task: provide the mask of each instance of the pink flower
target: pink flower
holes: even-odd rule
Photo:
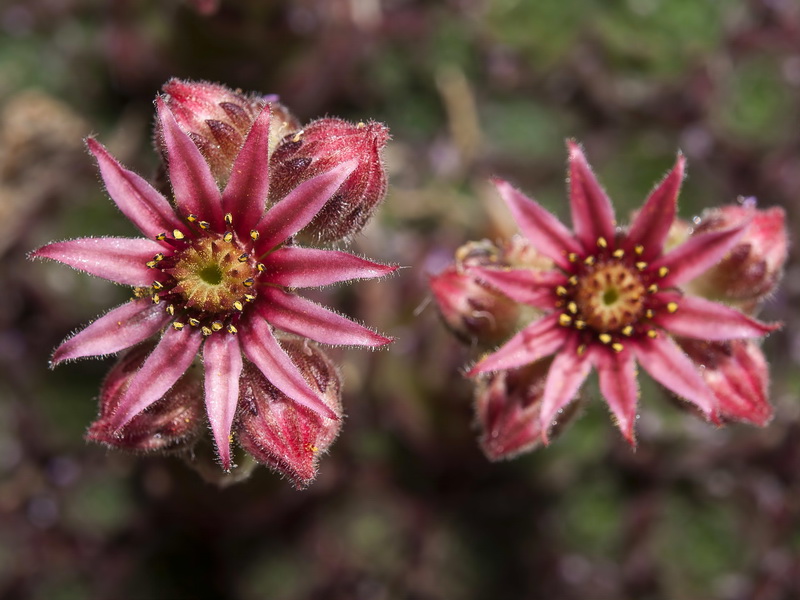
[[[336,163],[290,190],[281,200],[265,212],[270,186],[268,151],[271,112],[268,104],[259,112],[239,151],[224,189],[219,189],[207,161],[190,137],[183,131],[161,97],[156,103],[176,208],[141,177],[123,167],[94,138],[86,141],[97,162],[110,197],[146,238],[88,238],[52,243],[32,253],[34,257],[52,259],[121,284],[134,286],[136,298],[116,308],[61,344],[54,353],[53,365],[71,359],[116,353],[161,333],[160,340],[128,382],[105,426],[118,431],[167,394],[200,353],[204,367],[205,406],[223,469],[231,468],[230,434],[240,395],[240,378],[246,360],[255,365],[272,385],[289,399],[331,420],[339,417],[308,382],[274,335],[275,328],[326,344],[378,347],[391,340],[293,292],[295,288],[317,287],[358,278],[381,277],[396,268],[374,263],[344,252],[300,247],[287,242],[308,224],[354,170],[356,161]]]
[[[663,249],[676,213],[677,197],[684,173],[684,160],[681,154],[664,180],[655,187],[627,230],[617,228],[613,207],[592,172],[579,145],[569,141],[569,193],[574,232],[570,232],[557,218],[503,180],[494,182],[531,245],[554,262],[551,269],[472,267],[470,272],[517,301],[544,310],[544,314],[471,369],[470,375],[513,369],[555,354],[546,378],[539,417],[543,437],[577,393],[592,368],[598,372],[600,389],[626,439],[633,444],[638,397],[637,363],[667,389],[696,406],[714,423],[720,420],[719,400],[699,371],[699,366],[681,349],[672,336],[711,341],[761,337],[778,326],[761,323],[728,306],[682,293],[680,286],[709,270],[733,248],[747,229],[747,219],[691,238],[668,252]]]

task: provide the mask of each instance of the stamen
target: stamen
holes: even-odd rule
[[[304,130],[301,130],[294,135],[292,139],[292,142],[300,142],[304,134]]]
[[[578,259],[578,255],[575,253],[570,253],[567,255],[568,261],[573,263],[577,261]]]
[[[231,213],[226,213],[224,217],[224,220],[226,224],[231,225],[233,221],[233,217]]]
[[[198,319],[194,318],[189,318],[188,320],[190,325],[194,327],[196,327],[200,325],[200,321]]]
[[[605,238],[601,236],[601,237],[598,238],[597,242],[597,246],[601,248],[606,248],[607,246],[607,242]]]
[[[154,237],[158,241],[164,241],[166,238],[166,233],[161,233]]]
[[[164,259],[164,255],[161,253],[157,253],[153,258],[153,259],[155,262],[159,262],[163,260]]]
[[[606,333],[602,333],[598,335],[598,339],[604,344],[608,344],[612,341],[612,337],[610,334]]]
[[[647,263],[643,261],[640,261],[635,263],[636,268],[640,271],[642,271],[647,267]]]
[[[658,336],[658,332],[655,330],[652,329],[647,331],[647,336],[651,338],[652,339],[656,339]]]
[[[658,271],[658,275],[663,278],[664,277],[669,273],[669,268],[665,266],[661,266]]]
[[[206,221],[198,221],[198,225],[201,229],[206,230],[210,228],[210,223]]]
[[[204,336],[208,336],[211,335],[212,331],[209,327],[205,326],[204,325],[201,329],[202,333]]]
[[[256,230],[251,230],[250,232],[250,236],[253,241],[255,241],[259,239],[260,235],[258,231]]]
[[[678,309],[678,304],[675,302],[671,302],[667,304],[666,308],[669,313],[675,313]]]
[[[653,294],[657,292],[658,291],[658,287],[657,284],[654,283],[647,287],[647,289],[648,293]]]
[[[566,327],[570,325],[572,322],[572,318],[568,315],[565,313],[561,313],[559,316],[559,324]]]
[[[157,290],[161,290],[164,287],[162,283],[158,281],[155,281],[152,285],[153,289]]]
[[[181,240],[185,238],[185,236],[183,232],[177,229],[176,229],[174,230],[173,231],[173,237],[177,240]]]
[[[558,296],[563,296],[567,295],[567,290],[566,288],[562,286],[558,286],[555,291]]]
[[[244,307],[243,303],[242,302],[237,300],[233,303],[233,307],[237,310],[239,311],[243,311]]]
[[[578,284],[579,280],[578,276],[577,275],[573,275],[568,279],[568,283],[573,286],[575,286]]]
[[[580,356],[584,354],[587,348],[587,346],[585,345],[579,345],[577,349],[577,354]]]
[[[219,321],[214,321],[211,326],[212,330],[214,331],[218,331],[222,329],[223,327],[223,323]]]
[[[586,326],[586,322],[581,320],[575,320],[574,325],[576,329],[581,330],[585,328]]]
[[[624,250],[620,248],[620,249],[615,250],[612,254],[613,257],[619,259],[623,258],[625,254]]]
[[[634,252],[638,255],[642,255],[644,251],[644,246],[640,245],[636,245],[634,248]]]
[[[176,330],[181,330],[183,329],[185,325],[181,322],[176,321],[172,323],[173,328]]]
[[[626,336],[630,336],[633,334],[634,330],[633,326],[629,325],[628,325],[621,329],[622,334]]]
[[[242,282],[245,287],[252,287],[254,284],[254,279],[252,278],[247,278]]]
[[[258,263],[257,266],[257,270],[260,272],[264,272],[266,269],[265,265],[262,263]]]
[[[153,303],[157,305],[158,304],[160,303],[161,299],[159,295],[157,294],[153,294],[151,298]]]
[[[647,319],[651,319],[654,317],[654,313],[652,309],[647,309],[645,312],[645,316]]]
[[[567,307],[570,313],[574,314],[573,315],[577,314],[578,310],[577,303],[573,301],[568,303]]]
[[[238,261],[244,263],[242,262],[246,262],[250,256],[246,253],[238,257]]]
[[[231,242],[233,239],[233,233],[231,232],[226,232],[223,236],[223,240],[226,242]]]
[[[166,306],[166,311],[170,316],[174,315],[175,310],[174,305],[170,304]]]
[[[244,294],[244,297],[247,302],[252,302],[256,298],[254,295],[250,294]]]
[[[611,348],[616,352],[618,353],[622,351],[624,347],[621,343],[616,342],[616,343],[611,344]]]
[[[238,331],[238,330],[234,325],[230,324],[227,327],[227,331],[232,334],[236,334]]]
[[[591,255],[587,256],[584,260],[584,264],[588,266],[592,266],[595,262],[595,256]]]
[[[187,218],[187,219],[189,222],[193,222],[197,221],[198,217],[197,216],[193,214],[189,214]]]

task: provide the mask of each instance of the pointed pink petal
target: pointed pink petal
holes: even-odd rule
[[[155,279],[155,273],[146,266],[146,262],[152,260],[154,255],[164,250],[159,243],[143,238],[82,238],[73,240],[51,243],[31,253],[33,258],[45,258],[57,261],[95,276],[122,284],[136,286],[150,286]]]
[[[721,360],[725,363],[716,369],[706,369],[703,373],[704,378],[717,397],[721,416],[726,419],[749,422],[762,427],[768,424],[774,413],[768,399],[768,366],[762,351],[755,343],[748,341],[740,341],[731,343],[731,355]]]
[[[521,268],[488,268],[475,266],[467,269],[467,273],[492,286],[513,300],[539,308],[546,309],[553,309],[555,302],[555,288],[566,283],[567,279],[565,275],[555,270],[545,271]]]
[[[486,356],[467,373],[471,377],[478,374],[509,369],[532,363],[556,352],[563,346],[567,336],[566,329],[559,325],[557,315],[549,315],[527,326],[515,335],[496,351]]]
[[[165,395],[189,367],[200,349],[202,335],[201,330],[187,327],[181,330],[169,327],[158,344],[144,362],[139,370],[131,380],[129,387],[119,402],[110,422],[112,428],[119,429],[128,423],[132,418]]]
[[[515,189],[505,181],[497,179],[493,181],[503,199],[511,211],[520,230],[537,250],[553,260],[557,266],[565,270],[569,268],[570,264],[567,258],[568,253],[582,253],[582,247],[567,228],[552,214],[536,202]]]
[[[259,291],[259,299],[257,307],[262,317],[277,328],[326,344],[335,345],[355,345],[373,347],[385,345],[393,339],[382,336],[351,320],[305,298],[285,292],[277,288],[268,287]]]
[[[100,356],[114,353],[132,346],[145,340],[157,332],[168,323],[171,317],[160,307],[155,305],[148,299],[140,299],[128,302],[111,310],[75,335],[67,339],[55,350],[52,360],[53,366],[66,360],[92,356]]]
[[[581,242],[587,253],[593,253],[597,246],[598,239],[602,236],[611,247],[615,242],[615,217],[613,207],[608,197],[598,182],[590,167],[580,146],[572,141],[568,141],[569,157],[569,193],[573,224],[576,236]]]
[[[345,252],[293,246],[285,246],[271,253],[263,260],[267,270],[267,276],[270,283],[288,287],[317,287],[354,279],[364,279],[381,277],[396,271],[397,266],[378,264]]]
[[[659,281],[659,287],[664,288],[673,287],[688,282],[719,262],[736,244],[747,228],[749,220],[739,226],[700,234],[693,237],[650,264],[650,271],[656,271],[662,267],[666,267],[670,270],[667,275]]]
[[[231,467],[230,435],[239,395],[239,380],[243,365],[242,355],[238,341],[235,336],[220,332],[207,337],[203,347],[203,359],[205,374],[205,400],[207,413],[223,469],[228,472]]]
[[[262,234],[257,247],[258,254],[267,252],[307,225],[330,199],[358,165],[358,161],[352,160],[339,164],[330,170],[305,181],[296,187],[265,214],[256,228]]]
[[[265,211],[269,186],[269,155],[270,107],[267,103],[253,124],[232,168],[230,178],[222,195],[223,212],[232,214],[234,218],[233,225],[240,236],[246,237],[257,224]]]
[[[640,340],[628,342],[633,348],[639,363],[655,380],[671,391],[695,405],[706,414],[707,418],[716,422],[718,418],[717,401],[699,373],[695,364],[670,337],[662,333],[656,338],[644,338]]]
[[[261,370],[264,375],[271,383],[292,400],[327,418],[337,420],[336,414],[319,398],[317,394],[310,386],[286,352],[281,348],[269,326],[261,317],[252,317],[239,335],[242,349],[246,357]]]
[[[680,152],[673,168],[651,192],[644,205],[638,212],[631,225],[623,246],[626,251],[632,251],[637,245],[641,245],[644,249],[640,260],[649,261],[661,254],[671,226],[675,217],[677,205],[677,199],[684,176],[685,159]]]
[[[208,164],[198,148],[187,134],[181,130],[174,116],[160,95],[156,101],[158,116],[162,129],[167,152],[169,176],[178,210],[185,216],[193,214],[202,220],[209,221],[216,230],[220,230],[223,225],[221,199],[220,193]]]
[[[629,443],[635,446],[634,430],[639,392],[633,353],[626,349],[618,353],[606,348],[595,349],[594,362],[599,378],[600,390],[616,419],[617,425]]]
[[[577,335],[572,335],[566,342],[563,348],[556,356],[549,370],[543,396],[540,418],[543,442],[548,444],[548,432],[553,425],[560,411],[576,397],[581,386],[591,370],[593,348],[578,354],[579,340]]]
[[[696,339],[714,341],[760,337],[778,329],[781,325],[763,323],[747,316],[734,308],[698,297],[666,293],[658,295],[665,302],[673,301],[679,306],[676,312],[659,311],[655,319],[656,323],[674,335]]]
[[[172,231],[182,225],[167,200],[140,176],[122,167],[101,144],[89,137],[85,142],[96,159],[108,193],[125,216],[147,237],[154,238],[161,233]]]

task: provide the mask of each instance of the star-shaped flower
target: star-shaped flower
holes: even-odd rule
[[[554,215],[501,179],[494,182],[527,239],[541,253],[553,260],[551,269],[471,267],[469,272],[513,299],[543,311],[543,316],[519,331],[498,350],[484,357],[469,372],[470,376],[520,367],[554,355],[546,376],[539,418],[543,437],[577,393],[593,367],[598,373],[600,389],[624,436],[633,444],[638,397],[637,363],[668,390],[698,407],[710,421],[719,422],[719,403],[695,362],[678,345],[672,336],[709,341],[762,337],[778,326],[757,321],[729,306],[683,293],[680,287],[718,263],[738,241],[749,222],[745,219],[726,228],[696,235],[672,250],[665,251],[665,243],[676,213],[678,192],[684,175],[684,158],[679,154],[673,170],[656,186],[627,229],[617,228],[613,207],[592,172],[579,145],[569,141],[569,195],[574,232],[570,232]]]
[[[97,161],[110,197],[146,238],[85,238],[53,243],[36,250],[31,256],[52,259],[117,283],[134,286],[136,298],[112,310],[63,343],[54,351],[53,365],[71,359],[116,353],[160,334],[160,340],[141,365],[116,403],[109,426],[119,429],[166,394],[201,353],[204,367],[205,405],[223,468],[231,468],[230,433],[240,394],[240,379],[246,360],[255,365],[272,385],[289,399],[333,420],[339,418],[310,385],[274,336],[274,327],[324,344],[380,347],[390,339],[294,293],[295,288],[317,287],[353,279],[380,277],[394,271],[396,267],[377,264],[345,252],[295,246],[287,242],[313,219],[357,167],[357,159],[339,163],[290,189],[282,199],[266,210],[271,183],[269,172],[270,105],[265,105],[256,118],[235,159],[224,189],[220,190],[207,161],[190,137],[182,131],[162,97],[156,103],[176,208],[140,176],[124,168],[100,143],[90,138],[86,143]]]

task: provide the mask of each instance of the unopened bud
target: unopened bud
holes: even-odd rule
[[[206,427],[202,377],[193,369],[188,370],[163,397],[136,416],[122,428],[116,429],[110,425],[113,416],[132,379],[153,348],[154,344],[143,344],[132,349],[122,356],[107,375],[100,392],[99,418],[88,429],[85,439],[124,450],[137,451],[152,451],[181,448],[191,444]]]
[[[682,340],[681,345],[693,361],[704,367],[699,371],[717,399],[720,418],[725,421],[745,422],[764,427],[772,418],[773,410],[768,400],[769,371],[766,360],[761,349],[753,340],[745,339],[717,342],[710,342],[695,340]]]
[[[787,257],[788,245],[784,210],[778,207],[762,210],[756,209],[754,200],[748,199],[740,205],[732,205],[711,209],[705,212],[695,234],[727,228],[742,222],[746,217],[751,217],[750,223],[740,240],[722,261],[689,285],[689,292],[734,304],[747,312],[752,312],[759,301],[774,291],[782,276],[784,264]]]
[[[240,394],[236,425],[239,445],[257,460],[292,480],[298,489],[304,488],[315,479],[319,456],[326,451],[338,434],[342,420],[328,419],[290,399],[267,380],[258,369],[250,363],[245,363],[240,383]],[[288,339],[281,342],[284,348],[319,398],[338,416],[342,415],[341,400],[341,381],[335,365],[318,347],[301,340]]]
[[[269,148],[271,152],[286,135],[300,129],[300,124],[287,108],[279,103],[276,96],[264,96],[232,90],[222,85],[205,82],[186,81],[173,78],[162,87],[165,102],[172,112],[179,126],[195,143],[209,164],[216,180],[221,187],[227,182],[234,162],[253,123],[268,102],[271,111]],[[156,130],[156,144],[162,155],[166,154],[161,132]]]
[[[301,183],[346,161],[357,160],[358,164],[353,172],[300,235],[321,241],[336,241],[355,234],[363,228],[380,202],[385,198],[387,187],[387,176],[383,160],[383,149],[389,138],[388,129],[383,124],[376,122],[353,124],[337,118],[324,118],[312,122],[295,135],[285,138],[272,155],[270,161],[270,202],[276,203]]]

